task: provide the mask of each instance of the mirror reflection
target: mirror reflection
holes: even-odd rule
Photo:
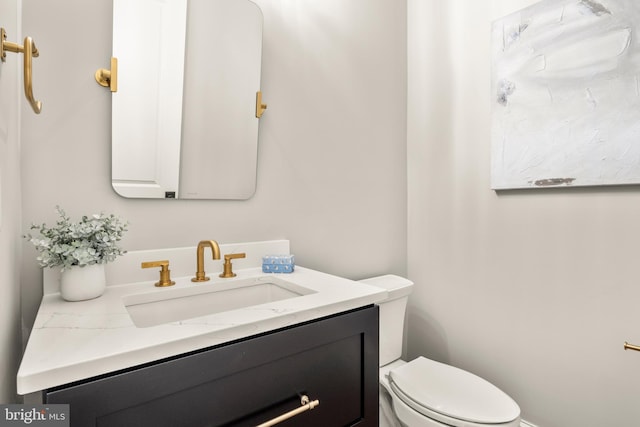
[[[260,88],[262,37],[262,14],[256,3],[246,0],[113,0],[113,56],[118,58],[118,91],[112,95],[112,186],[120,196],[139,198],[223,199],[248,199],[254,194],[256,184],[258,125],[256,114],[256,95]]]

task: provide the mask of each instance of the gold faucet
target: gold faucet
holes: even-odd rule
[[[192,282],[202,282],[210,280],[210,278],[205,276],[204,265],[204,250],[206,246],[210,247],[212,251],[212,259],[216,260],[220,260],[220,251],[218,243],[214,240],[203,240],[198,243],[197,250],[197,267],[196,276],[191,279]]]

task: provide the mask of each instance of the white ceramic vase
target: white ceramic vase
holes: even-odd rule
[[[83,267],[75,266],[64,270],[61,274],[60,291],[62,298],[67,301],[80,301],[92,299],[99,297],[104,293],[106,287],[105,264],[93,264]]]

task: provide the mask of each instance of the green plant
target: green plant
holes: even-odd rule
[[[29,234],[22,236],[32,243],[40,254],[37,259],[41,267],[52,267],[61,266],[62,270],[74,266],[81,266],[106,263],[127,252],[117,246],[117,242],[121,240],[128,224],[113,215],[95,214],[89,217],[84,215],[79,222],[74,223],[61,207],[55,206],[60,218],[54,227],[49,227],[45,224],[38,225],[32,224],[30,230],[38,230],[40,237]]]

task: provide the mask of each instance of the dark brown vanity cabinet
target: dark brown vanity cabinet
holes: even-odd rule
[[[44,391],[45,403],[70,403],[71,427],[163,427],[255,426],[301,406],[300,395],[307,395],[312,401],[318,399],[319,405],[276,425],[281,427],[302,426],[307,427],[378,426],[378,306],[369,306],[364,308],[252,337],[224,345],[206,349],[120,372]]]

